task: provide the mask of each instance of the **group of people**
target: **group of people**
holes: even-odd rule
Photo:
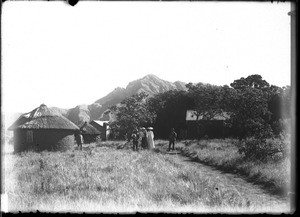
[[[133,146],[133,150],[136,151],[140,148],[139,147],[142,149],[147,149],[152,150],[155,148],[154,139],[153,127],[148,127],[147,129],[144,127],[139,128],[141,129],[134,129],[131,135],[130,140],[132,140]]]
[[[138,129],[133,130],[133,131],[129,139],[130,140],[132,141],[134,151],[138,151],[139,147],[142,149],[147,149],[152,150],[155,148],[154,137],[153,128],[148,126],[147,130],[145,127],[141,127],[138,131]],[[172,146],[173,151],[174,149],[175,151],[175,144],[177,136],[177,133],[176,133],[174,128],[172,128],[170,133],[169,136],[169,146],[168,151],[170,151]],[[79,150],[82,150],[82,144],[84,143],[83,139],[82,132],[81,130],[77,130],[75,133],[75,139]]]
[[[138,129],[133,130],[132,134],[131,135],[130,140],[132,140],[133,148],[134,151],[138,151],[139,147],[141,147],[141,149],[147,149],[152,150],[155,148],[154,139],[153,127],[148,127],[146,132],[146,128],[142,127],[138,130]],[[175,150],[175,144],[177,136],[177,133],[176,133],[174,128],[172,128],[170,133],[169,136],[169,146],[168,151],[170,151],[172,146],[172,149]]]

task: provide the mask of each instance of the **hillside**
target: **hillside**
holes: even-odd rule
[[[143,92],[147,93],[150,97],[156,94],[165,92],[171,90],[186,90],[185,83],[180,81],[177,81],[173,83],[162,79],[152,74],[148,74],[142,78],[130,82],[125,88],[117,87],[111,92],[105,96],[97,100],[93,103],[89,105],[81,104],[83,105],[78,105],[73,108],[68,109],[64,109],[56,107],[51,107],[51,109],[61,114],[66,117],[70,120],[77,125],[81,125],[83,122],[98,119],[106,121],[110,120],[110,116],[103,113],[108,109],[109,106],[118,104],[124,99],[135,94]],[[8,115],[11,120],[7,122],[11,124],[21,115],[19,114],[17,115]]]
[[[142,78],[131,82],[128,84],[125,90],[127,96],[130,96],[136,93],[144,92],[148,94],[150,96],[152,96],[156,94],[165,92],[171,90],[186,90],[185,86],[181,85],[185,83],[182,82],[181,84],[177,82],[176,84],[168,81],[163,80],[152,74],[149,74]]]
[[[75,107],[68,110],[68,112],[63,114],[69,119],[76,124],[80,124],[85,121],[88,121],[96,119],[104,120],[108,120],[111,118],[107,115],[104,115],[104,113],[108,108],[109,106],[118,104],[124,99],[137,93],[144,92],[151,96],[171,90],[186,90],[185,83],[183,82],[177,81],[173,83],[168,81],[163,80],[152,74],[149,74],[140,79],[138,79],[129,83],[126,88],[117,87],[111,92],[105,96],[97,100],[93,103],[89,105],[79,105]]]

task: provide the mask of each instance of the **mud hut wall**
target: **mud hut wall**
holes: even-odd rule
[[[97,137],[100,135],[93,134],[95,135],[87,134],[82,134],[83,136],[84,143],[87,144],[92,143],[97,141]]]
[[[14,130],[14,151],[17,152],[21,152],[29,149],[29,145],[27,141],[27,130]]]
[[[71,130],[67,130],[45,129],[41,129],[29,130],[25,129],[27,130],[15,130],[16,134],[15,141],[15,151],[17,152],[27,150],[40,150],[38,151],[47,150],[51,151],[53,150],[57,150],[64,151],[72,148],[75,144],[74,132]],[[32,131],[33,138],[32,142],[28,141],[27,134],[28,136],[28,131]]]

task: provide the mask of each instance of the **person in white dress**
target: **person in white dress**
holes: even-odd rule
[[[147,135],[146,133],[147,137],[147,141],[149,150],[153,150],[155,148],[154,139],[154,134],[152,130],[154,129],[152,127],[148,127],[147,130]]]

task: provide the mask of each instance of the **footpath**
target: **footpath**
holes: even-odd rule
[[[223,188],[227,188],[236,189],[239,193],[241,197],[248,199],[248,206],[261,207],[267,211],[276,212],[281,212],[286,213],[290,211],[290,203],[289,198],[283,197],[276,195],[270,194],[259,185],[249,182],[243,177],[236,174],[224,172],[210,166],[202,164],[203,163],[193,161],[190,157],[185,156],[181,154],[179,150],[175,151],[165,152],[177,162],[181,162],[182,166],[191,166],[195,167],[198,171],[200,170],[202,174],[210,179],[217,180]]]

